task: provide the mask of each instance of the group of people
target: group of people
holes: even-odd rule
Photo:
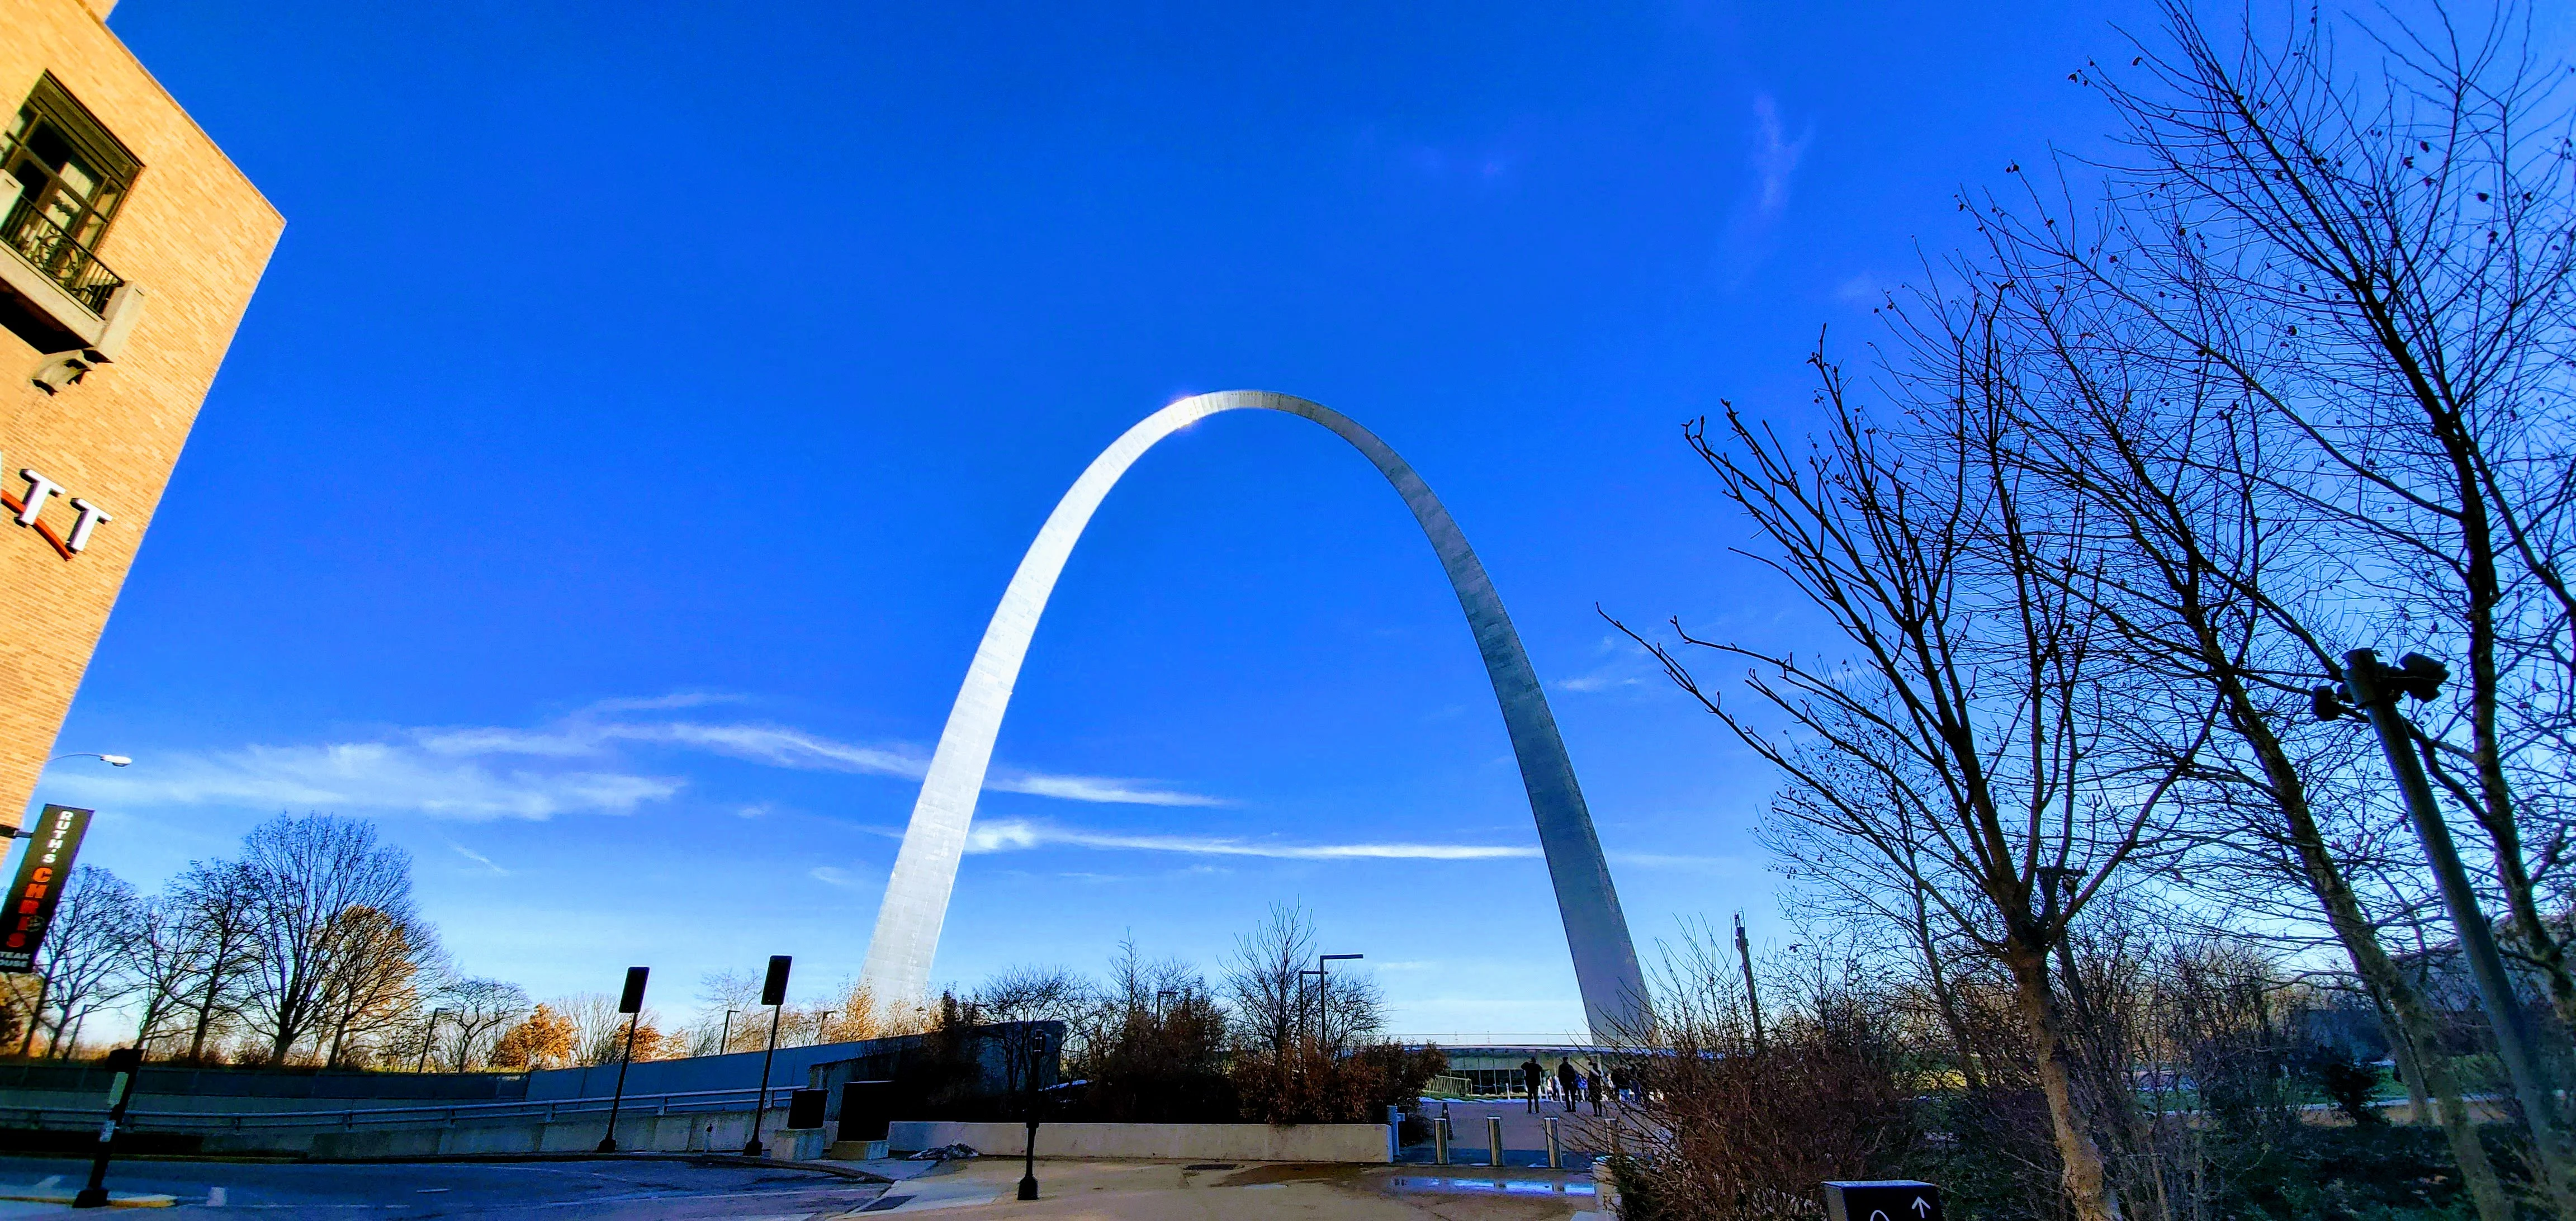
[[[1586,1099],[1590,1101],[1593,1115],[1605,1114],[1605,1097],[1615,1097],[1618,1086],[1615,1073],[1607,1074],[1600,1070],[1578,1071],[1570,1061],[1560,1061],[1553,1078],[1554,1095],[1566,1110],[1573,1111]],[[1547,1070],[1532,1056],[1519,1067],[1526,1087],[1529,1113],[1538,1113],[1540,1096],[1551,1084]]]

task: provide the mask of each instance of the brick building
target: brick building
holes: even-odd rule
[[[18,824],[191,426],[283,227],[283,219],[104,24],[114,0],[0,0],[0,232],[0,588],[7,629],[0,633],[0,826]]]

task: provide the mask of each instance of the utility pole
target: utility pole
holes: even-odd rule
[[[2545,1061],[2496,942],[2416,754],[2412,724],[2396,706],[2401,693],[2423,701],[2433,699],[2448,676],[2447,667],[2419,654],[2406,654],[2394,668],[2378,661],[2372,649],[2356,649],[2345,654],[2344,695],[2367,716],[2378,737],[2422,842],[2498,1044],[2499,1055],[2522,1109],[2531,1118],[2553,1196],[2568,1199],[2567,1158],[2554,1093],[2542,1078]],[[2334,719],[2348,711],[2329,687],[2315,691],[2315,710],[2321,719]]]
[[[439,1017],[446,1012],[443,1008],[436,1008],[428,1017],[423,1037],[423,1045],[415,1073],[425,1073],[426,1063],[431,1051],[436,1027]]]
[[[1755,977],[1749,954],[1749,942],[1740,910],[1733,917],[1734,941],[1739,957],[1753,1030],[1756,1052],[1764,1051],[1766,1035],[1756,987]]]
[[[1299,978],[1299,1007],[1298,1022],[1300,1039],[1306,1038],[1307,1016],[1311,1003],[1304,986],[1305,977],[1322,973],[1317,970],[1302,969],[1298,972]]]

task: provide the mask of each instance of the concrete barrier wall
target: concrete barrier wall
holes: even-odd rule
[[[1383,1164],[1393,1162],[1392,1132],[1386,1124],[1315,1124],[1284,1126],[1245,1124],[1045,1123],[1037,1133],[1036,1156],[1048,1158],[1140,1160],[1308,1162]],[[1025,1125],[1006,1122],[896,1121],[889,1126],[888,1145],[896,1154],[961,1143],[989,1156],[1018,1155],[1025,1145]]]
[[[527,1117],[381,1126],[207,1130],[200,1128],[158,1129],[201,1133],[206,1153],[296,1153],[320,1159],[594,1151],[606,1133],[606,1115],[594,1114],[548,1121]],[[748,1110],[659,1116],[629,1113],[620,1118],[617,1135],[620,1148],[626,1151],[739,1153],[749,1138],[753,1114]],[[828,1129],[792,1131],[782,1128],[788,1116],[784,1107],[771,1109],[762,1120],[762,1138],[770,1156],[793,1160],[821,1158],[831,1141]],[[146,1118],[136,1124],[135,1131],[157,1130]]]
[[[301,1151],[315,1158],[405,1157],[431,1155],[594,1151],[606,1132],[605,1116],[563,1119],[550,1123],[525,1120],[459,1124],[449,1127],[363,1129],[311,1133]],[[751,1114],[745,1111],[696,1115],[628,1116],[619,1120],[618,1145],[624,1151],[740,1153],[750,1134]],[[763,1141],[769,1156],[792,1160],[819,1158],[830,1143],[827,1130],[783,1131],[784,1108],[771,1110],[763,1122]],[[239,1134],[209,1134],[205,1147],[210,1152],[225,1151],[228,1139],[255,1148],[279,1148],[279,1133],[246,1132]]]
[[[257,1097],[137,1092],[133,1106],[140,1110],[224,1114],[265,1114],[326,1111],[417,1108],[442,1105],[442,1100],[396,1097]],[[60,1110],[103,1109],[106,1105],[105,1091],[87,1092],[0,1089],[0,1107]],[[459,1106],[492,1105],[493,1098],[456,1101]],[[745,1089],[743,1097],[748,1101],[751,1090]]]

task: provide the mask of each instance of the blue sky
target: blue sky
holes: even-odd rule
[[[1814,629],[1756,565],[1678,429],[1728,398],[1796,427],[1810,398],[1801,359],[1822,326],[1856,353],[1876,294],[1957,234],[1951,193],[2100,129],[2100,111],[2066,74],[2145,16],[2134,4],[1156,5],[189,4],[125,0],[110,24],[290,218],[284,239],[187,449],[57,748],[134,754],[131,770],[57,764],[38,796],[102,809],[84,856],[150,886],[282,808],[368,815],[417,856],[420,894],[462,967],[551,993],[605,989],[644,962],[671,1009],[701,973],[796,954],[803,992],[857,971],[918,775],[993,603],[1048,508],[1101,445],[1178,394],[1258,387],[1314,397],[1374,428],[1424,473],[1480,549],[1548,685],[1641,945],[1741,907],[1766,937],[1788,938],[1751,826],[1772,781],[1617,643],[1593,609],[1792,647]],[[1276,899],[1309,905],[1331,950],[1367,953],[1406,1032],[1569,1030],[1581,1011],[1508,745],[1456,605],[1401,504],[1360,457],[1305,421],[1245,412],[1204,423],[1145,457],[1076,551],[1024,671],[942,944],[939,976],[968,982],[1017,961],[1097,966],[1118,939],[1212,963]],[[1347,858],[1316,850],[1395,841],[1497,851],[1438,859]]]

